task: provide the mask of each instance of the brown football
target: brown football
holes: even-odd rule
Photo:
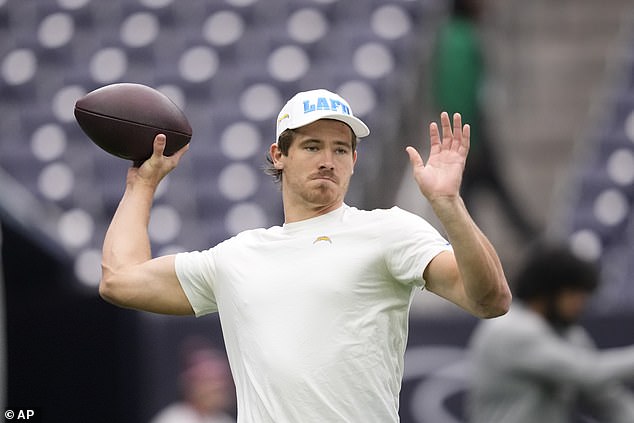
[[[152,155],[154,138],[159,132],[166,136],[165,156],[171,155],[190,142],[192,135],[192,129],[185,115],[167,96],[155,89],[144,85],[131,83],[117,83],[98,88],[76,101],[74,111],[75,118],[82,129],[91,140],[105,151],[118,157],[138,162],[144,161]]]

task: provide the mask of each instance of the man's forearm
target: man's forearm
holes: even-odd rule
[[[151,259],[151,250],[149,237],[147,231],[155,188],[148,185],[138,183],[126,185],[126,190],[107,231],[103,246],[103,262],[104,270],[113,270],[127,265],[140,263]]]
[[[477,226],[466,209],[463,200],[459,197],[453,198],[442,198],[432,201],[432,207],[446,231],[448,238],[452,245],[464,286],[465,293],[477,309],[483,310],[483,314],[504,314],[510,306],[511,295],[498,254],[488,239]]]

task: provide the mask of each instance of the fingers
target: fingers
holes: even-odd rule
[[[176,162],[178,162],[182,156],[184,154],[189,150],[190,144],[188,143],[172,155],[172,158],[176,160]]]
[[[153,148],[152,155],[146,160],[136,161],[133,163],[133,167],[140,167],[143,163],[148,162],[151,167],[157,169],[164,168],[175,168],[183,154],[189,150],[189,143],[170,156],[164,156],[167,141],[165,134],[157,134],[153,141]]]
[[[439,147],[441,143],[440,134],[438,126],[436,122],[432,122],[429,127],[431,145],[432,149],[435,147]]]
[[[189,143],[170,156],[165,156],[164,153],[166,146],[166,136],[163,134],[159,134],[154,138],[153,149],[153,156],[157,159],[163,159],[177,163],[182,155],[189,149]]]
[[[469,149],[470,145],[470,125],[466,123],[463,127],[462,134],[462,140],[461,144],[463,148]]]
[[[442,112],[440,118],[441,118],[442,138],[442,142],[448,146],[450,145],[452,139],[452,135],[451,122],[449,116],[447,112]]]
[[[454,113],[453,118],[453,130],[452,147],[456,148],[460,146],[462,139],[462,128],[461,115],[458,113]]]
[[[461,147],[468,147],[470,136],[470,128],[468,124],[463,125],[460,113],[454,113],[451,120],[447,112],[442,112],[440,116],[440,123],[442,131],[442,138],[438,130],[438,126],[434,121],[430,126],[430,135],[432,148],[436,145],[445,148],[457,150]]]
[[[413,167],[423,166],[424,164],[422,159],[420,155],[416,149],[410,146],[408,146],[407,148],[406,146],[406,151],[409,157],[410,162]]]
[[[165,149],[166,143],[166,136],[163,134],[159,134],[154,138],[153,147],[153,155],[157,157],[162,157]]]
[[[153,152],[151,156],[143,162],[149,162],[153,168],[160,168],[160,164],[164,157],[163,153],[165,149],[166,143],[166,136],[163,134],[159,134],[155,136],[153,143]]]
[[[166,136],[163,134],[157,134],[153,141],[153,149],[152,154],[149,158],[145,159],[137,160],[133,161],[133,166],[131,167],[137,168],[141,167],[146,161],[151,161],[155,162],[163,157],[164,152],[166,144]]]

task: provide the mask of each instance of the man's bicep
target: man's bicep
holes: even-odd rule
[[[147,263],[151,267],[148,273],[156,278],[148,281],[148,290],[154,293],[155,297],[152,304],[148,304],[149,308],[154,308],[154,303],[159,310],[147,310],[167,314],[175,314],[186,315],[193,314],[193,310],[178,278],[175,268],[175,254],[156,258]]]
[[[460,277],[458,267],[453,252],[449,251],[443,251],[436,255],[429,263],[425,269],[423,275],[425,282],[425,286],[427,290],[451,301],[455,299],[456,294],[459,293]]]
[[[431,260],[423,272],[423,277],[425,281],[425,289],[455,304],[470,312],[470,304],[466,295],[456,260],[452,251],[442,251]]]
[[[114,273],[102,280],[100,291],[102,295],[106,300],[123,307],[163,314],[188,315],[193,314],[192,307],[181,286],[175,270],[175,256],[171,255],[152,259],[146,262],[131,266]]]

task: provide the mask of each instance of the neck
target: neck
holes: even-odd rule
[[[287,204],[284,205],[285,223],[292,223],[301,221],[309,219],[323,215],[335,210],[342,206],[344,204],[342,202],[338,202],[330,205],[309,207],[304,207],[300,208],[287,206]]]

